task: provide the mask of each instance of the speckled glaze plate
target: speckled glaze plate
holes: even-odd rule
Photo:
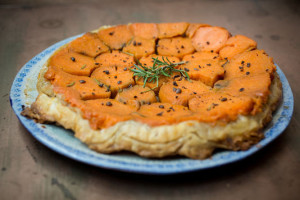
[[[151,174],[173,174],[205,169],[219,166],[240,160],[249,156],[268,144],[281,134],[288,125],[292,116],[294,103],[292,91],[286,78],[281,70],[277,65],[277,70],[283,85],[283,101],[277,110],[274,114],[272,122],[264,130],[265,138],[256,145],[246,151],[222,151],[214,154],[211,158],[204,160],[194,160],[180,157],[164,159],[149,159],[130,154],[113,154],[109,155],[98,153],[89,149],[87,146],[74,137],[72,132],[60,127],[53,125],[44,125],[36,123],[32,120],[19,115],[22,110],[22,105],[28,106],[33,102],[38,94],[36,88],[37,77],[40,70],[43,65],[53,52],[61,46],[80,36],[78,35],[59,42],[51,46],[33,58],[27,63],[22,68],[16,76],[11,89],[10,95],[11,105],[14,111],[21,122],[32,135],[39,141],[51,149],[69,158],[94,166],[111,169],[136,173]]]

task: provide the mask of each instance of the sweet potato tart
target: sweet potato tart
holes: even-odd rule
[[[102,153],[110,153],[122,151],[129,151],[145,157],[160,157],[180,155],[195,159],[204,159],[210,156],[216,148],[235,150],[245,150],[258,142],[264,137],[263,128],[272,118],[272,113],[276,108],[282,96],[282,86],[272,59],[264,50],[259,50],[255,41],[243,35],[232,36],[225,28],[201,24],[181,23],[135,23],[126,25],[104,26],[97,30],[86,33],[57,50],[49,59],[40,71],[37,87],[39,94],[35,102],[23,111],[23,115],[30,117],[41,123],[55,123],[74,131],[74,135],[90,148]]]

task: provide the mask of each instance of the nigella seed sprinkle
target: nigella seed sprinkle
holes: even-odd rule
[[[133,41],[133,46],[136,46],[137,45],[136,41]]]
[[[210,45],[210,42],[208,41],[205,43],[208,45]]]
[[[116,82],[119,84],[120,84],[123,82],[121,81]]]
[[[189,69],[188,68],[184,68],[185,71],[188,72],[189,72]]]
[[[209,63],[205,65],[210,66],[212,65]]]
[[[242,92],[244,91],[244,88],[240,88],[239,91]]]
[[[92,93],[93,97],[95,94],[93,91]]]
[[[80,83],[86,83],[86,81],[84,80],[79,80]]]
[[[134,96],[135,100],[137,97],[138,96]]]
[[[109,73],[109,71],[107,70],[102,71],[108,75]]]
[[[126,67],[122,70],[127,71],[127,68]]]
[[[176,100],[178,97],[179,96],[175,96]]]
[[[212,53],[215,51],[213,50],[209,51]]]
[[[195,92],[193,92],[193,94],[198,94]]]
[[[195,71],[199,71],[199,69],[198,68],[194,68]]]
[[[246,72],[246,75],[249,75],[250,73],[251,72]]]
[[[228,100],[227,99],[226,97],[225,97],[219,100],[223,102]]]
[[[107,102],[106,105],[107,106],[112,106],[112,103],[111,102]]]
[[[163,114],[163,112],[158,113],[155,115],[159,116],[162,116]]]
[[[164,109],[164,105],[159,105],[159,108]]]
[[[114,33],[115,32],[111,32],[108,34],[112,36]]]
[[[184,49],[184,46],[182,44],[181,48]]]
[[[247,63],[247,64],[248,69],[251,65],[251,63]]]
[[[95,65],[99,65],[99,63],[95,63]]]
[[[175,82],[177,81],[173,81],[173,85],[176,86],[177,86],[179,85]]]
[[[74,57],[71,57],[71,59],[74,63],[76,61]]]
[[[117,79],[117,76],[114,76],[115,79]]]
[[[241,64],[244,64],[245,62],[246,61],[241,61]]]
[[[177,89],[176,90],[176,94],[179,94],[183,91],[179,88]]]

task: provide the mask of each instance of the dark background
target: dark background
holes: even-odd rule
[[[246,200],[273,199],[299,199],[300,190],[300,124],[299,120],[300,76],[300,7],[298,1],[210,0],[205,1],[187,0],[155,0],[151,1],[133,0],[86,1],[80,0],[26,0],[1,0],[0,8],[0,114],[0,199],[105,199],[207,199],[242,199]],[[295,101],[294,115],[289,126],[283,134],[272,143],[254,155],[242,161],[214,169],[185,174],[169,176],[148,176],[131,174],[107,170],[93,167],[70,160],[50,150],[35,140],[18,121],[9,104],[9,92],[13,79],[20,68],[30,59],[47,47],[65,38],[100,27],[107,24],[125,24],[131,22],[176,22],[178,21],[197,22],[226,27],[232,34],[242,34],[254,39],[258,42],[258,47],[265,50],[281,68],[287,77],[293,90]]]

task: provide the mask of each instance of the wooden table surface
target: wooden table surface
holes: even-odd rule
[[[300,5],[295,1],[240,1],[236,0],[222,1],[183,1],[172,0],[143,1],[139,0],[119,1],[47,0],[41,1],[27,0],[2,0],[0,6],[0,58],[1,64],[0,83],[0,107],[1,111],[0,130],[0,199],[72,199],[173,199],[245,199],[299,199],[300,191],[300,124],[299,120],[300,82]],[[265,50],[283,70],[289,81],[294,94],[295,106],[293,117],[289,126],[280,137],[259,152],[242,161],[218,168],[186,174],[167,176],[154,176],[138,175],[107,170],[90,166],[74,161],[56,153],[38,142],[31,135],[20,123],[10,107],[9,100],[9,93],[12,82],[17,72],[27,61],[47,47],[65,38],[108,24],[119,24],[133,22],[175,22],[177,21],[200,22],[226,27],[232,34],[242,34],[257,40],[259,48]]]

